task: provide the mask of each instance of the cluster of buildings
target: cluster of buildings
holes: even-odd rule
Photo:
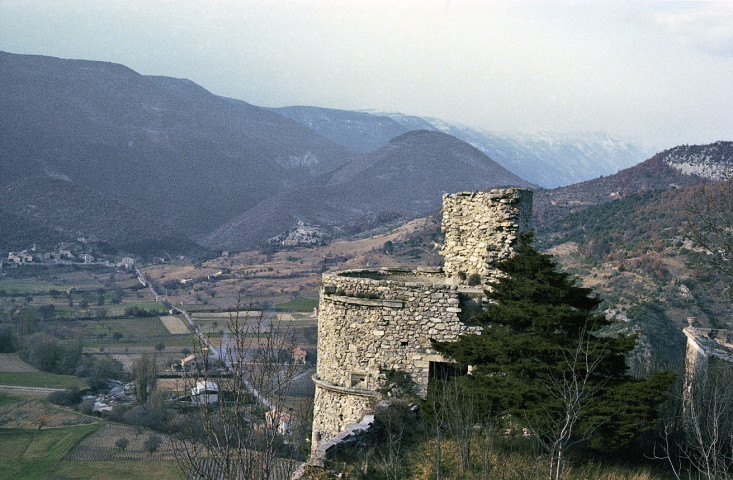
[[[80,264],[97,264],[112,267],[119,267],[127,269],[133,268],[136,262],[134,258],[129,257],[125,257],[120,260],[115,262],[111,262],[107,259],[98,258],[89,253],[84,253],[80,251],[71,244],[63,243],[58,245],[51,251],[44,252],[39,250],[34,243],[30,249],[25,249],[21,251],[13,251],[9,252],[6,260],[0,259],[0,269],[5,265],[10,266],[69,263]]]

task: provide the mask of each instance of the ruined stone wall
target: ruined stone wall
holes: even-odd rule
[[[430,340],[452,341],[469,329],[459,320],[460,306],[458,286],[432,282],[428,277],[413,274],[358,271],[348,271],[337,274],[324,274],[320,300],[318,327],[318,356],[313,432],[313,450],[319,441],[334,437],[347,425],[358,421],[380,396],[376,393],[384,370],[393,369],[409,373],[423,394],[427,388],[430,361],[446,362],[431,346]]]
[[[482,284],[487,284],[496,273],[493,263],[510,255],[519,233],[530,229],[532,202],[532,191],[523,189],[513,188],[509,189],[497,189],[486,192],[468,192],[444,195],[442,229],[445,235],[444,245],[440,253],[444,256],[444,271],[448,280],[454,283],[465,283],[472,274],[480,275]]]
[[[720,371],[730,371],[733,367],[733,330],[697,328],[691,326],[682,329],[687,339],[684,386],[683,391],[683,401],[686,415],[692,400],[693,389],[700,391],[706,391],[705,385],[711,372],[716,377]],[[714,380],[719,382],[720,378]]]

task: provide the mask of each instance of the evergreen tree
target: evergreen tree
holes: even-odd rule
[[[472,397],[481,399],[477,410],[483,418],[488,415],[510,419],[513,426],[529,428],[540,437],[553,435],[553,430],[568,414],[568,406],[575,409],[574,440],[589,440],[592,447],[605,450],[625,447],[646,428],[651,428],[657,413],[656,409],[672,379],[671,374],[661,373],[646,379],[637,379],[628,375],[625,357],[635,346],[635,336],[609,335],[613,322],[597,311],[602,300],[592,295],[591,290],[577,285],[576,279],[558,269],[551,256],[537,252],[531,245],[532,234],[521,235],[515,255],[496,264],[502,274],[486,293],[488,300],[485,312],[477,316],[484,333],[462,336],[457,342],[434,342],[434,347],[440,352],[462,364],[472,366],[472,374],[461,379],[465,387],[474,390]],[[577,397],[575,405],[571,405],[568,395],[573,388]]]

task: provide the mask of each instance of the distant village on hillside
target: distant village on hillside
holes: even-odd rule
[[[30,248],[19,251],[9,251],[6,259],[0,258],[0,269],[7,267],[16,267],[22,265],[83,264],[92,264],[110,267],[121,267],[127,269],[133,268],[137,262],[134,258],[127,256],[121,258],[103,254],[92,255],[93,250],[88,246],[97,240],[90,237],[79,237],[76,244],[66,242],[58,244],[50,251],[41,251],[34,243]]]

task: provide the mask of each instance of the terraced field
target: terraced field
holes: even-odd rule
[[[97,461],[120,460],[174,460],[175,458],[171,441],[166,437],[148,430],[139,429],[126,425],[111,423],[107,423],[94,433],[86,437],[73,447],[65,459],[69,461]],[[157,451],[151,454],[144,448],[144,442],[151,435],[157,435],[163,440]],[[129,442],[127,447],[123,450],[116,447],[115,442],[121,438],[126,438]]]
[[[13,399],[6,403],[0,404],[0,428],[25,429],[38,429],[40,424],[42,429],[57,428],[95,424],[100,422],[97,418],[79,413],[69,409],[58,407],[37,399],[19,399]]]

